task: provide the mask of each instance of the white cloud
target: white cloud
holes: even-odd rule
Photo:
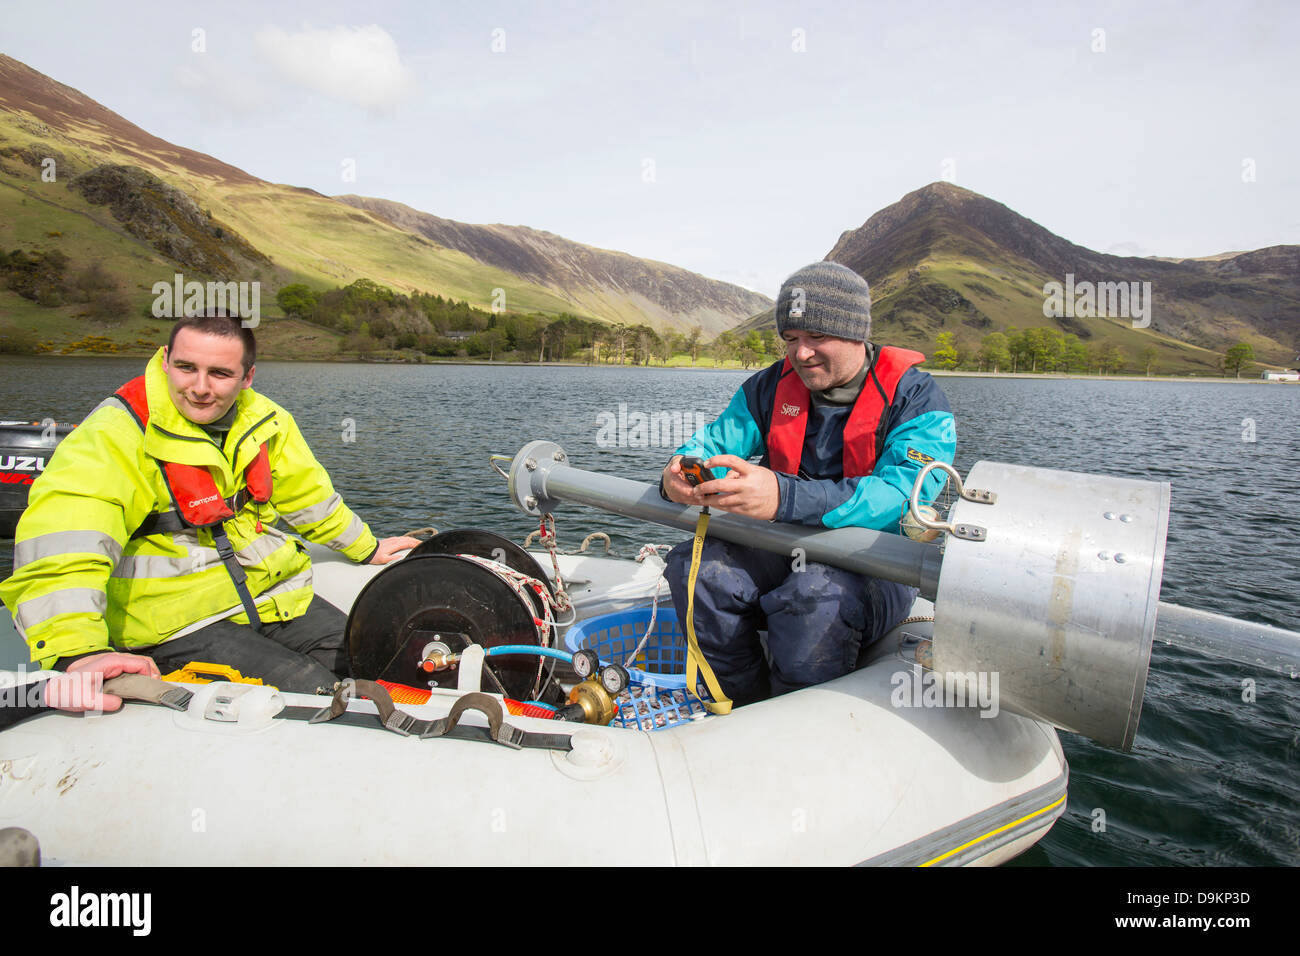
[[[394,106],[414,87],[414,75],[401,61],[396,42],[382,27],[373,24],[356,28],[340,26],[328,29],[306,29],[297,33],[288,33],[277,27],[265,27],[256,34],[257,49],[281,73],[295,82],[333,98],[369,109],[384,110]]]

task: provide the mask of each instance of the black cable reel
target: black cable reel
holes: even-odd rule
[[[361,590],[348,617],[346,638],[351,676],[360,679],[381,680],[421,687],[428,685],[430,676],[422,667],[427,647],[440,642],[453,654],[459,654],[472,643],[488,648],[506,645],[540,646],[535,618],[544,618],[544,600],[526,587],[527,601],[494,570],[459,555],[468,554],[499,563],[541,582],[553,598],[555,589],[540,565],[522,548],[497,534],[479,529],[459,529],[438,534],[420,544],[407,557],[383,569]],[[538,696],[538,658],[530,655],[503,655],[484,660],[484,688],[520,700],[537,699],[559,706],[565,698],[557,682],[543,675]],[[444,686],[455,686],[455,673],[443,678]]]

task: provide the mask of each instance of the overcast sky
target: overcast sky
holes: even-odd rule
[[[391,199],[452,220],[530,225],[584,243],[668,262],[774,296],[784,275],[826,255],[840,234],[915,188],[945,178],[1004,203],[1072,242],[1115,254],[1190,256],[1300,242],[1300,152],[1296,102],[1300,5],[1284,3],[964,3],[654,2],[215,2],[83,3],[9,0],[0,19],[0,50],[81,91],[157,136],[225,160],[261,178],[337,194],[351,192]],[[350,159],[356,181],[343,180]]]

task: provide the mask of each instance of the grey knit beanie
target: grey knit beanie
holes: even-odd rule
[[[810,331],[856,341],[868,341],[871,332],[870,293],[867,281],[850,269],[837,263],[822,261],[803,267],[788,277],[781,286],[776,305],[776,322],[779,335],[788,329]]]

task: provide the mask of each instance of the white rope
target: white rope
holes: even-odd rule
[[[458,555],[489,570],[512,589],[520,599],[533,622],[540,645],[544,648],[551,647],[551,632],[563,626],[556,618],[555,611],[562,609],[543,582],[506,565],[477,555],[463,553]],[[546,656],[539,656],[537,673],[531,697],[536,698],[540,691],[543,673],[547,660]],[[541,618],[536,615],[531,592],[541,606]]]
[[[664,579],[664,572],[661,572],[656,582],[656,587],[652,602],[652,611],[646,631],[637,647],[624,660],[624,666],[629,668],[633,667],[635,661],[640,655],[654,631],[657,616],[658,598]]]

